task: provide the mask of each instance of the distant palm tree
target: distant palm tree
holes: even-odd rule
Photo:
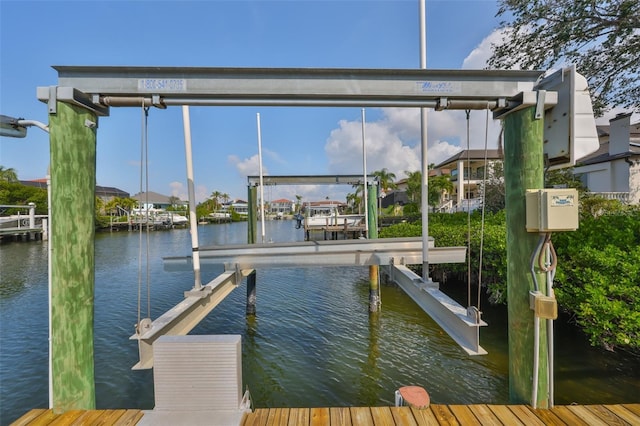
[[[394,189],[398,187],[395,183],[396,175],[392,172],[390,172],[385,168],[371,173],[378,178],[379,184],[382,192],[386,193],[390,189]]]
[[[295,195],[296,201],[295,209],[297,213],[300,209],[302,204],[302,198],[304,198],[300,195]]]
[[[398,187],[395,183],[396,175],[392,172],[388,172],[386,168],[381,169],[383,170],[374,171],[372,174],[378,178],[379,185],[381,190],[378,196],[378,210],[381,211],[381,201],[382,197],[386,195],[389,189],[394,189]]]
[[[219,202],[222,197],[223,194],[219,191],[215,190],[211,195],[211,199],[213,200],[213,206],[214,210],[217,210],[220,204],[220,202]]]
[[[12,168],[5,168],[4,166],[0,166],[0,180],[13,183],[18,182],[18,179],[16,170]]]

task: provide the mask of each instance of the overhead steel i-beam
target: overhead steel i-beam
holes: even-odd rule
[[[498,111],[521,103],[516,99],[519,93],[532,90],[536,81],[543,76],[544,71],[499,70],[368,69],[304,68],[217,68],[195,67],[127,67],[99,66],[53,66],[58,73],[58,88],[70,87],[86,95],[97,108],[99,114],[108,115],[108,106],[152,106],[165,107],[171,105],[282,106],[423,107],[442,109],[490,109]],[[38,100],[49,101],[53,95],[52,87],[38,87]],[[78,93],[65,92],[66,101],[87,103]]]
[[[288,185],[321,185],[326,184],[330,185],[334,184],[351,185],[362,185],[364,179],[364,175],[289,175],[285,176],[271,175],[267,175],[263,177],[263,183],[265,186]],[[247,176],[249,186],[260,186],[260,176]],[[373,175],[367,175],[367,186],[378,185],[378,178]]]

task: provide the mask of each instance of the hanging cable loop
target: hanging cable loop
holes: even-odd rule
[[[541,271],[546,272],[554,271],[557,265],[557,256],[553,245],[551,239],[551,233],[546,233],[545,238],[538,255],[538,266]],[[545,259],[546,256],[543,256],[547,249],[549,249],[550,257],[548,264]]]

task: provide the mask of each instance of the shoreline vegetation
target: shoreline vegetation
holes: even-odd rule
[[[582,209],[579,230],[552,234],[552,240],[558,259],[554,287],[560,313],[564,319],[576,325],[589,339],[593,346],[598,346],[610,351],[621,350],[640,356],[640,209],[636,207],[619,207],[606,211],[600,210],[594,215]],[[505,211],[501,210],[495,213],[485,213],[482,267],[482,286],[492,303],[506,303],[506,238]],[[434,213],[429,215],[429,233],[435,240],[436,246],[467,246],[470,234],[471,283],[477,283],[481,234],[481,212],[474,212],[469,217],[467,213]],[[410,218],[405,222],[380,229],[380,238],[421,236],[422,228],[420,218]],[[434,280],[443,282],[448,279],[467,282],[467,264],[462,264],[430,265],[430,273]]]

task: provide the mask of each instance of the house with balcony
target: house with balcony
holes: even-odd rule
[[[631,114],[620,114],[609,121],[609,125],[603,125],[597,126],[600,142],[599,150],[580,159],[573,172],[581,177],[583,183],[591,192],[608,198],[620,200],[624,203],[636,205],[640,204],[640,122],[631,125]]]
[[[269,208],[267,209],[270,214],[280,215],[279,216],[291,214],[295,209],[295,202],[291,200],[285,199],[278,199],[272,201],[268,203]]]
[[[473,149],[461,151],[437,165],[432,172],[449,175],[454,188],[451,194],[443,194],[443,202],[441,206],[435,210],[448,212],[474,210],[481,207],[481,194],[482,184],[485,178],[485,170],[488,164],[491,168],[491,164],[497,161],[501,161],[500,151],[496,149],[490,149],[486,151],[482,149]]]

